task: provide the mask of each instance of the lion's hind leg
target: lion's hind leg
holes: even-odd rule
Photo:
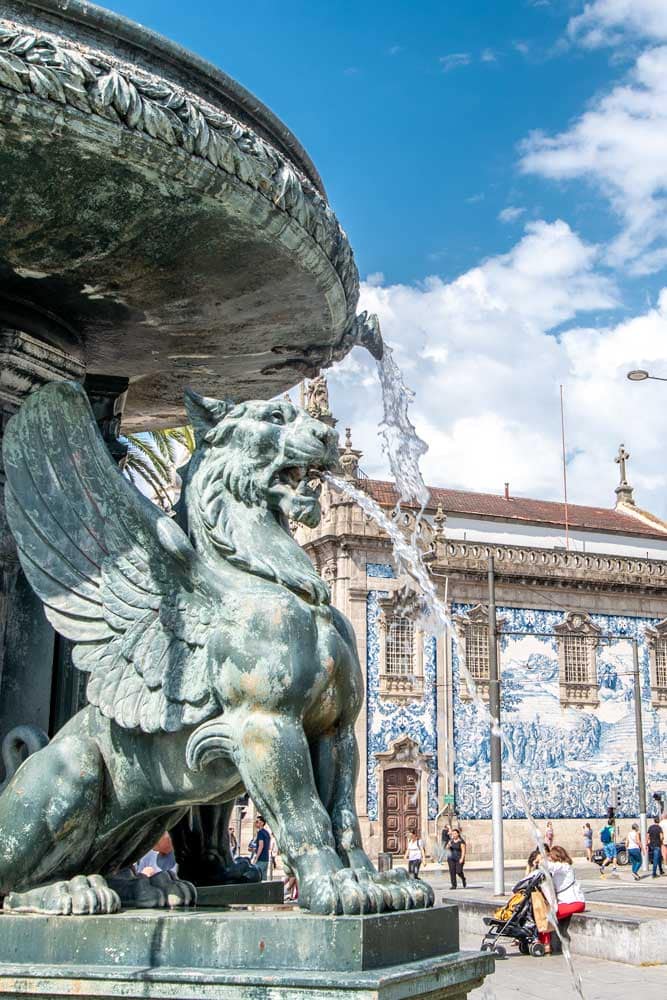
[[[83,868],[95,838],[103,776],[103,762],[96,744],[86,737],[68,736],[50,744],[27,759],[0,795],[0,897],[4,897],[5,911],[62,914],[112,912],[120,908],[119,898],[99,875],[72,875]]]

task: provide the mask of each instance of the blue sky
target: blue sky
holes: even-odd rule
[[[630,474],[641,504],[667,517],[664,445],[667,429],[664,386],[660,383],[629,384],[624,374],[634,366],[666,374],[667,368],[667,224],[667,3],[663,0],[476,0],[340,3],[251,0],[234,5],[195,0],[189,5],[162,0],[110,0],[113,9],[158,30],[222,67],[268,104],[296,132],[323,176],[332,206],[350,235],[363,279],[362,306],[375,310],[416,394],[414,420],[431,447],[424,463],[427,477],[434,484],[501,492],[506,479],[517,494],[560,498],[559,384],[565,386],[571,500],[611,506],[617,479],[613,457],[622,440],[631,451]],[[356,351],[329,379],[333,401],[342,426],[351,424],[368,473],[383,474],[385,467],[376,436],[380,410],[375,372]]]

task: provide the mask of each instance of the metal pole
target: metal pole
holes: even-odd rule
[[[489,653],[489,710],[491,717],[490,752],[490,763],[492,810],[493,864],[494,895],[501,896],[505,894],[502,788],[502,747],[499,733],[500,719],[500,685],[497,656],[497,645],[494,560],[492,554],[488,558],[488,631]]]
[[[641,690],[638,650],[638,640],[632,638],[635,722],[639,804],[640,833],[642,852],[642,871],[648,871],[648,852],[646,846],[647,830],[645,761],[644,756]]]

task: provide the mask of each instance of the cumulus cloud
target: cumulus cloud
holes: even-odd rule
[[[497,62],[497,57],[493,49],[489,48],[486,48],[481,51],[480,58],[482,62]]]
[[[600,190],[622,221],[622,230],[608,249],[609,262],[616,267],[635,259],[637,273],[648,273],[652,267],[662,266],[667,245],[664,238],[667,231],[667,45],[650,49],[641,54],[627,80],[596,100],[568,129],[554,136],[533,132],[522,145],[521,170],[557,180],[586,179]]]
[[[661,41],[667,41],[667,3],[663,0],[594,0],[586,4],[582,13],[570,19],[568,26],[568,35],[576,42],[590,48],[616,45],[628,35],[633,35],[639,38]]]
[[[629,470],[639,503],[665,516],[664,440],[667,432],[666,389],[660,382],[633,384],[624,377],[629,369],[639,367],[657,371],[667,353],[667,289],[644,314],[598,328],[592,325],[618,304],[616,288],[598,269],[600,249],[587,244],[562,221],[528,223],[522,238],[507,254],[493,257],[449,283],[434,277],[418,285],[363,286],[361,307],[379,314],[385,339],[394,348],[408,383],[416,392],[413,415],[418,431],[431,447],[422,464],[429,484],[501,493],[506,479],[516,494],[557,499],[561,496],[559,384],[565,385],[570,490],[572,502],[613,506],[618,471],[613,459],[622,440],[632,454]],[[374,363],[357,349],[329,375],[333,409],[342,426],[352,426],[354,445],[363,449],[362,468],[372,476],[388,475],[376,433],[381,410]],[[570,324],[565,333],[553,333]]]

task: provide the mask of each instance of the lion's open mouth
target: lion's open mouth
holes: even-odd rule
[[[317,499],[321,491],[320,483],[324,470],[324,466],[315,466],[309,467],[296,465],[282,468],[275,473],[270,482],[270,489],[275,494],[287,496],[296,495]]]
[[[285,527],[285,519],[313,527],[319,522],[320,512],[319,500],[323,475],[329,466],[326,461],[300,465],[287,465],[276,471],[270,481],[268,492],[268,504]]]

